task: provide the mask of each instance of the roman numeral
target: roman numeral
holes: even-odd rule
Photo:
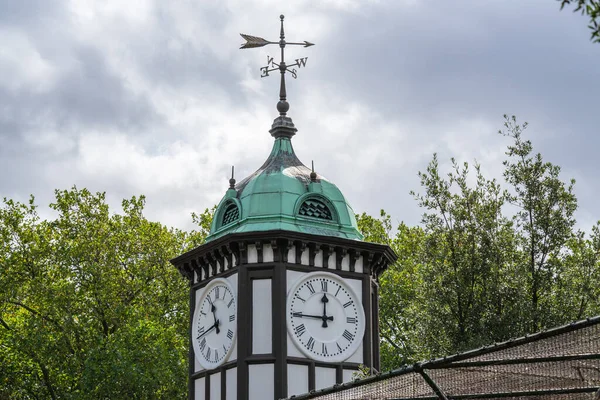
[[[205,327],[199,327],[198,330],[198,335],[200,336],[204,333],[205,329]],[[199,340],[199,337],[198,338]]]
[[[228,331],[227,335],[228,339],[232,339],[233,337],[233,332],[232,330],[228,330]]]
[[[326,280],[322,280],[321,282],[321,286],[322,292],[327,292],[328,290],[328,282]]]
[[[342,352],[342,349],[338,343],[336,341],[336,345],[337,347],[339,352]]]
[[[217,286],[216,289],[216,299],[219,299],[220,287]]]
[[[207,351],[206,358],[208,360],[210,360],[210,357],[212,349],[209,346]]]
[[[215,363],[218,359],[218,350],[215,350],[215,353],[214,355]]]
[[[234,301],[233,297],[229,302],[227,306],[229,308],[230,308]]]
[[[356,318],[352,317],[347,317],[347,323],[351,323],[352,324],[356,323],[357,319],[356,321]]]
[[[345,308],[346,308],[353,304],[353,301],[351,300],[349,301],[342,306]]]
[[[338,288],[334,296],[337,297],[338,294],[341,289],[341,286],[338,286]]]
[[[316,293],[315,292],[314,286],[313,286],[311,282],[307,282],[306,287],[307,285],[307,287],[311,293],[312,294]]]
[[[302,301],[304,304],[306,301],[306,300],[302,298],[297,295],[295,297]]]
[[[224,344],[223,347],[224,353],[228,352],[227,351],[226,347],[225,346]]]
[[[327,348],[325,343],[322,343],[322,352],[324,355],[328,355],[328,353]]]
[[[203,351],[206,345],[206,338],[203,338],[201,342],[200,343],[199,347],[200,351]]]
[[[300,326],[295,327],[295,331],[298,337],[302,336],[306,329],[304,325],[305,324],[298,325]]]
[[[301,312],[293,312],[292,315],[294,317],[302,317],[303,315],[303,313]]]
[[[229,321],[232,322],[235,320],[235,314],[233,314],[229,316]]]
[[[348,330],[345,330],[343,334],[343,337],[347,339],[350,342],[352,342],[354,338],[354,334],[353,336]]]
[[[208,315],[202,311],[200,313],[204,316]]]
[[[307,348],[311,351],[313,351],[314,347],[315,341],[313,337],[310,337],[307,343]]]

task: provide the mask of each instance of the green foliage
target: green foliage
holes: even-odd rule
[[[356,215],[357,224],[359,229],[363,235],[365,241],[382,244],[390,244],[391,239],[390,234],[392,227],[391,218],[384,210],[380,210],[380,218],[378,219],[371,216],[363,212],[361,215]]]
[[[590,19],[588,27],[591,31],[591,39],[593,42],[600,43],[600,27],[599,23],[600,19],[600,0],[557,0],[561,2],[561,10],[567,5],[573,4],[575,7],[573,11],[576,12],[581,12],[582,15],[587,15]]]
[[[117,398],[181,398],[185,396],[187,374],[188,286],[168,261],[202,239],[203,230],[192,235],[147,220],[143,215],[144,196],[122,201],[122,214],[111,214],[104,194],[74,189],[55,192],[56,200],[51,206],[57,215],[56,220],[44,221],[39,218],[33,196],[27,205],[5,199],[0,210],[0,288],[0,386],[0,398],[23,399],[35,398],[70,399]]]
[[[508,131],[500,133],[513,139],[515,144],[509,146],[506,153],[509,159],[504,162],[505,169],[504,176],[513,191],[508,200],[518,209],[513,218],[515,224],[521,258],[519,263],[523,268],[528,294],[528,301],[524,306],[528,308],[531,323],[529,330],[535,331],[558,322],[552,310],[552,297],[555,281],[558,276],[566,243],[574,235],[573,228],[575,223],[574,214],[577,207],[577,201],[573,192],[574,179],[567,186],[559,177],[560,167],[544,161],[540,153],[533,155],[533,148],[530,141],[522,139],[521,134],[528,124],[518,125],[514,116],[510,118],[506,117],[505,127]]]
[[[566,183],[560,179],[560,167],[544,161],[541,155],[534,153],[532,143],[521,136],[527,124],[520,126],[513,116],[506,119],[504,135],[512,140],[506,151],[507,158],[504,164],[505,189],[497,180],[485,178],[479,165],[459,164],[452,158],[450,172],[442,172],[435,154],[424,172],[419,173],[422,193],[411,192],[424,211],[421,227],[411,227],[401,224],[393,236],[389,215],[382,210],[379,220],[364,214],[357,216],[359,227],[367,240],[390,245],[399,256],[398,262],[387,270],[380,278],[380,321],[382,369],[391,369],[407,363],[445,355],[522,335],[600,313],[600,223],[593,227],[590,237],[574,230],[576,205],[573,180]]]

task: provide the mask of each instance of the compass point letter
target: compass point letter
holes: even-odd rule
[[[308,57],[304,57],[304,58],[297,59],[295,60],[298,66],[298,68],[304,67],[306,66],[307,58]]]

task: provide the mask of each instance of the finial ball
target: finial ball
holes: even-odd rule
[[[277,110],[282,114],[286,114],[289,109],[289,103],[286,101],[279,101],[277,104]]]
[[[284,20],[284,16],[282,13],[280,16],[281,21],[282,20]]]

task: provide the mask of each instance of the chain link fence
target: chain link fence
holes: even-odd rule
[[[312,399],[325,400],[366,400],[393,399],[398,400],[421,399],[441,400],[476,399],[553,400],[600,400],[600,316],[568,325],[451,356],[407,366],[393,371],[325,389],[289,398],[296,400]]]

